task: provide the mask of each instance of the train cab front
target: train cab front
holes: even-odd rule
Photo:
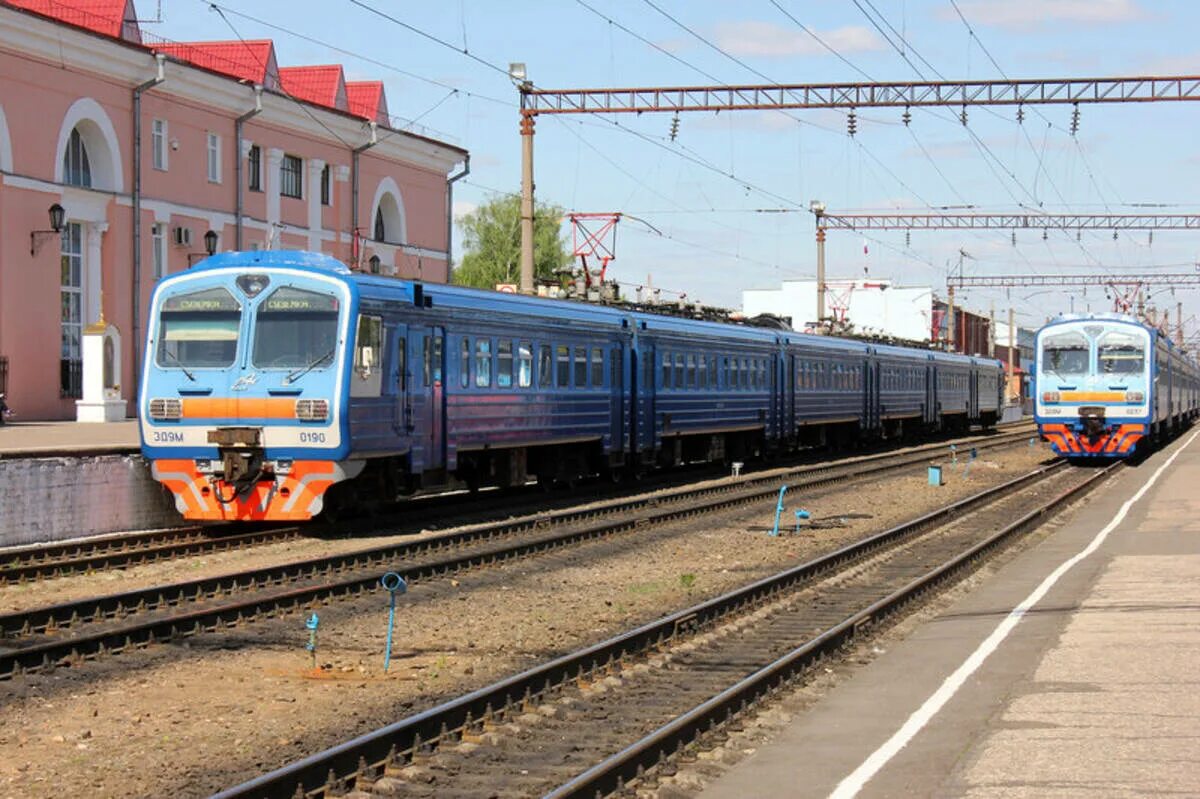
[[[1056,455],[1072,458],[1128,458],[1148,431],[1150,410],[1148,392],[1150,339],[1147,331],[1131,319],[1090,317],[1082,320],[1059,322],[1047,326],[1038,334],[1035,418],[1042,438],[1049,441]]]
[[[341,380],[351,298],[345,283],[313,271],[268,266],[256,261],[249,265],[211,266],[165,279],[154,294],[140,407],[143,453],[151,463],[153,476],[173,494],[177,509],[185,518],[198,521],[304,521],[321,512],[328,487],[355,474],[355,464],[344,461],[346,433],[341,418]]]

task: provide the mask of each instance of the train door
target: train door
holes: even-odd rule
[[[876,359],[868,359],[865,365],[866,413],[867,428],[872,431],[881,429],[882,424],[881,392],[880,381],[880,362]]]
[[[634,458],[640,458],[641,453],[652,452],[655,444],[654,429],[656,360],[654,343],[643,340],[636,340],[631,351],[633,355],[634,391],[634,415],[633,426]]]
[[[391,374],[392,392],[385,391],[385,396],[389,393],[393,393],[394,402],[393,413],[393,427],[400,437],[407,438],[413,429],[412,414],[412,405],[409,389],[411,378],[409,366],[410,360],[408,329],[406,325],[397,324],[392,333],[392,341],[388,342],[388,351],[394,353],[393,368]]]
[[[625,348],[619,340],[610,345],[608,354],[609,374],[609,386],[608,393],[610,405],[610,452],[628,452],[628,442],[625,434],[628,409],[627,405],[626,378]]]
[[[974,420],[979,418],[979,374],[977,369],[972,367],[969,372],[968,378],[969,390],[969,398],[968,415],[969,419]]]
[[[410,361],[408,395],[408,423],[414,451],[414,467],[424,471],[446,468],[444,426],[445,404],[444,384],[445,362],[445,331],[441,326],[415,327],[410,329]]]
[[[795,407],[795,395],[797,371],[796,355],[787,351],[782,359],[784,372],[781,385],[782,403],[782,418],[783,428],[780,432],[780,438],[787,445],[793,442],[797,433]]]

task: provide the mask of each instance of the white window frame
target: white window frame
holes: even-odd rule
[[[218,134],[208,131],[206,139],[207,167],[207,177],[209,182],[218,184],[221,183],[221,138]]]
[[[155,282],[165,276],[169,271],[168,267],[166,241],[166,223],[154,223],[151,228],[153,273]]]
[[[152,165],[155,170],[167,171],[169,167],[168,148],[168,124],[166,120],[154,118],[152,122]]]

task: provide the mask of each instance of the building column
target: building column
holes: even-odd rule
[[[321,178],[326,162],[315,158],[307,161],[308,212],[308,250],[317,252],[321,251],[321,233],[323,228],[321,209]]]
[[[85,222],[84,227],[83,272],[83,317],[82,322],[85,327],[99,321],[102,315],[101,300],[103,291],[102,280],[102,238],[109,226],[107,222]]]
[[[281,213],[281,167],[284,151],[278,148],[271,148],[267,150],[265,183],[266,193],[266,212],[268,229],[266,236],[266,249],[277,249],[279,241]]]

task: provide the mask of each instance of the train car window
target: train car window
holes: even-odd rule
[[[497,377],[497,386],[501,388],[508,388],[512,386],[513,370],[513,360],[512,341],[508,339],[499,339],[497,343],[496,365]]]
[[[686,381],[685,385],[689,388],[695,388],[697,385],[697,367],[695,354],[688,354],[686,357]]]
[[[339,300],[331,295],[284,286],[277,289],[260,302],[255,315],[255,337],[252,360],[254,366],[261,368],[300,369],[320,369],[333,363],[336,352],[339,311]],[[382,362],[382,353],[376,345],[372,367],[378,369]],[[382,337],[380,327],[372,331]],[[369,317],[381,325],[379,317]]]
[[[674,353],[674,386],[677,388],[686,388],[686,384],[684,379],[685,375],[685,359],[683,353]]]
[[[662,388],[667,388],[671,387],[671,357],[669,353],[663,353],[661,357],[662,383]]]
[[[543,344],[539,348],[538,373],[538,383],[539,387],[550,387],[552,380],[552,357],[551,346]]]
[[[1088,373],[1089,362],[1089,346],[1086,338],[1079,332],[1067,331],[1059,334],[1043,336],[1042,345],[1042,357],[1040,361],[1044,372],[1048,374],[1069,375],[1079,375]]]
[[[603,386],[604,374],[604,354],[601,348],[595,346],[591,351],[591,384],[594,388]]]
[[[159,344],[157,354],[158,365],[164,367],[229,367],[235,362],[241,317],[241,307],[232,294],[223,288],[214,288],[201,291],[169,297],[163,303],[159,318]]]
[[[397,364],[398,386],[401,392],[407,391],[408,385],[408,380],[406,358],[407,342],[405,338],[401,338],[399,344],[397,352]]]
[[[532,381],[532,344],[528,341],[520,341],[518,347],[517,370],[517,377],[518,387],[526,388],[530,386]]]
[[[433,362],[432,371],[434,383],[440,383],[443,378],[443,338],[440,334],[433,337]]]
[[[427,387],[431,385],[432,373],[432,339],[428,334],[423,337],[423,385]]]
[[[382,386],[382,365],[384,361],[384,331],[382,317],[360,314],[358,319],[355,343],[354,370],[358,378],[351,383],[351,396],[379,396]]]
[[[462,339],[460,366],[460,385],[463,389],[469,387],[470,381],[470,340],[467,336]]]
[[[709,388],[708,379],[709,374],[708,367],[707,356],[703,354],[698,356],[698,386],[703,389]]]
[[[476,340],[475,375],[475,386],[480,387],[491,387],[492,362],[491,351],[491,339],[480,338]]]
[[[1098,363],[1100,372],[1107,374],[1141,374],[1145,367],[1145,351],[1140,337],[1114,330],[1103,334],[1098,341]]]
[[[557,370],[556,379],[556,383],[558,387],[568,387],[570,378],[570,348],[565,345],[559,345],[556,349],[556,366]]]
[[[587,367],[587,348],[583,347],[576,347],[574,351],[574,385],[577,387],[587,387],[588,368]]]

